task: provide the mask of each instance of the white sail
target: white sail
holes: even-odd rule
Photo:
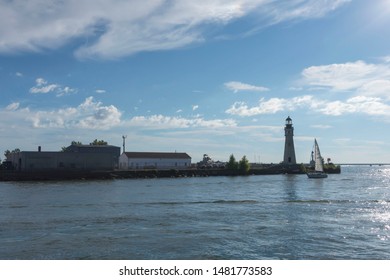
[[[327,178],[328,175],[324,172],[323,161],[322,157],[321,156],[318,144],[315,138],[314,147],[314,148],[312,152],[312,160],[311,162],[315,161],[315,169],[316,170],[307,172],[307,176],[310,178]]]
[[[323,166],[323,160],[321,156],[318,144],[315,138],[314,151],[315,169],[315,171],[322,172],[324,171]]]

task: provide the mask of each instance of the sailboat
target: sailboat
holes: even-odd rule
[[[313,171],[307,172],[307,176],[310,178],[326,178],[329,176],[324,172],[323,165],[323,159],[321,156],[318,144],[315,138],[314,144],[314,148],[312,154],[312,161],[316,162],[315,163],[315,170]]]

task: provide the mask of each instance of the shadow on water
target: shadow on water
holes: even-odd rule
[[[287,200],[295,200],[297,199],[297,195],[296,191],[298,184],[298,180],[297,175],[286,175],[286,181],[284,186],[284,190],[287,196]]]

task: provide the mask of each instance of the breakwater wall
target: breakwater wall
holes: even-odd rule
[[[236,176],[259,175],[293,174],[305,174],[306,170],[300,165],[291,166],[275,165],[268,165],[262,168],[254,168],[245,173],[238,171],[240,170],[218,169],[188,169],[178,170],[174,169],[166,170],[124,170],[102,171],[93,171],[81,170],[77,171],[63,170],[54,170],[38,171],[24,172],[4,170],[0,170],[0,181],[51,181],[55,180],[59,181],[64,180],[99,180],[122,179],[156,178],[169,178],[192,177],[225,176]],[[324,170],[328,173],[340,173],[340,167],[327,170]]]

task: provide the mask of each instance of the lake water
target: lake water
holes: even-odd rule
[[[280,175],[264,176],[126,180],[53,182],[37,183],[33,182],[0,182],[0,259],[7,259],[228,259],[390,259],[390,166],[343,166],[341,174],[330,175],[327,179],[309,179],[304,175]]]

